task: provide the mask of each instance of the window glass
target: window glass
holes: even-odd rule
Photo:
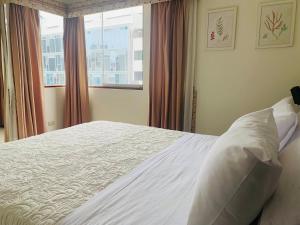
[[[143,51],[139,50],[138,50],[134,52],[134,60],[138,61],[139,60],[143,60]]]
[[[40,11],[41,35],[42,54],[43,58],[43,62],[44,86],[59,86],[65,84],[64,57],[63,44],[63,17],[48,13]]]
[[[143,6],[138,6],[129,8],[116,10],[85,16],[86,47],[87,53],[87,61],[89,81],[89,86],[118,85],[127,84],[140,85],[144,83],[141,75],[137,80],[135,73],[143,71]]]
[[[96,86],[100,86],[103,82],[103,60],[102,29],[102,13],[99,13],[91,15],[85,16],[85,31],[86,47],[87,61],[88,75],[88,79],[89,85]]]

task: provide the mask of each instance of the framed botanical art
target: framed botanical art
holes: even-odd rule
[[[207,38],[207,49],[223,50],[226,49],[234,49],[235,45],[236,20],[237,18],[237,7],[229,7],[231,8],[226,8],[210,10],[208,12]]]
[[[258,17],[257,46],[259,48],[286,47],[293,46],[294,31],[296,11],[296,0],[287,0],[285,1],[278,1],[266,3],[261,3],[259,6],[258,13],[259,19]]]

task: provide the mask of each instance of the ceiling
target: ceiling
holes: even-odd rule
[[[58,2],[66,4],[78,3],[79,2],[85,2],[82,0],[55,0]]]
[[[40,10],[46,11],[52,13],[62,16],[67,17],[76,17],[90,14],[100,12],[129,7],[145,4],[153,4],[158,2],[169,1],[171,0],[0,0],[0,2],[11,3],[17,4]]]
[[[73,4],[78,3],[83,3],[88,1],[86,0],[55,0],[55,1],[66,4],[67,5],[72,5],[73,2]],[[98,0],[92,0],[94,1],[90,1],[87,3],[92,2],[101,2],[104,0],[100,0],[96,1]],[[114,1],[114,0],[110,0],[112,4]]]
[[[21,5],[36,9],[45,11],[62,16],[67,17],[75,17],[88,14],[89,13],[93,13],[97,12],[108,5],[112,5],[121,1],[132,1],[130,0],[0,0],[0,2],[4,1],[7,3],[12,3]]]

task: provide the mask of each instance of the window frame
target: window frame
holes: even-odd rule
[[[144,89],[143,85],[127,84],[103,84],[100,86],[89,85],[88,87],[91,88],[98,89],[96,88],[105,89],[114,89],[131,90],[142,90]]]

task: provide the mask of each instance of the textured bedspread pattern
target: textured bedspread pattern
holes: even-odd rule
[[[77,126],[67,129],[51,132],[38,136],[6,144],[0,145],[0,225],[52,225],[58,223],[73,211],[121,176],[126,174],[150,156],[166,148],[176,140],[184,135],[184,133],[133,125],[100,121]]]

